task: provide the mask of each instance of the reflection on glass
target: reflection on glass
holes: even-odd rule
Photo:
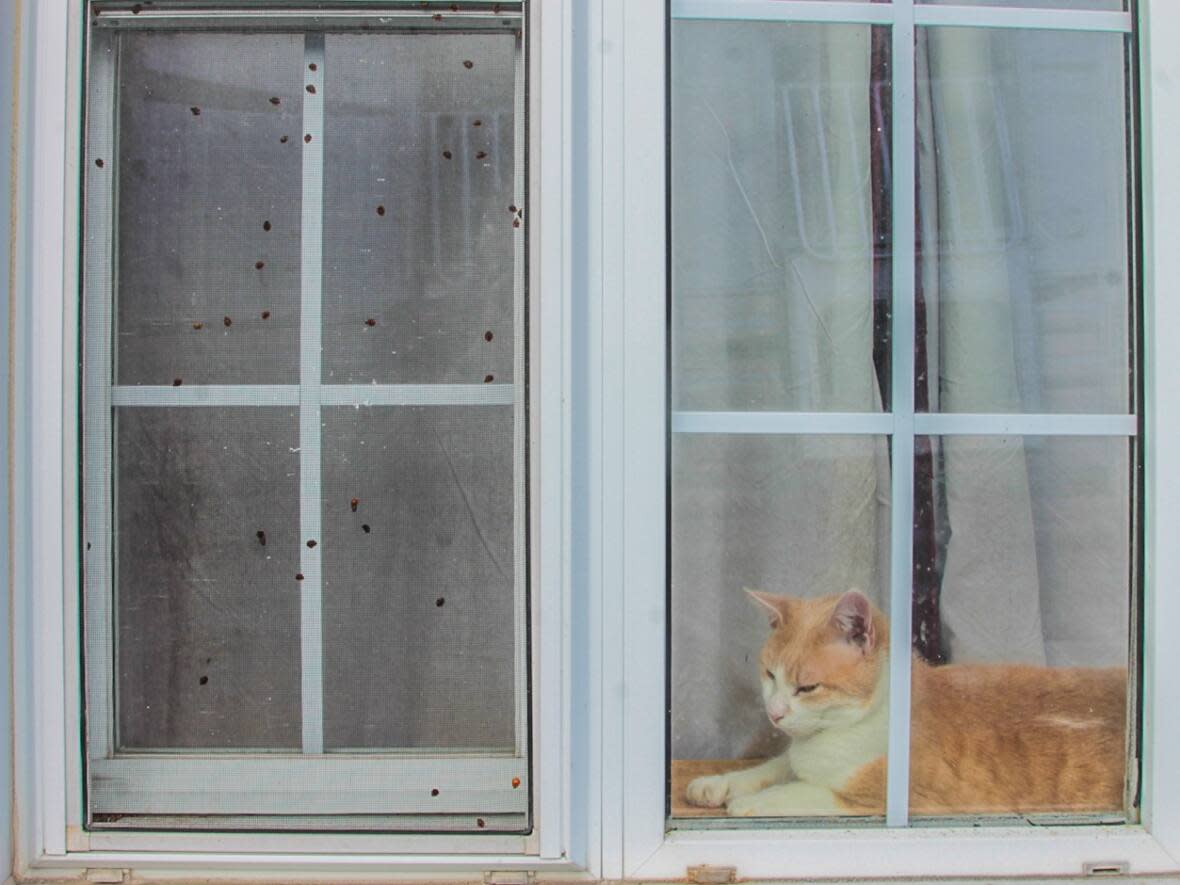
[[[876,680],[886,658],[887,631],[880,616],[860,627],[876,626],[871,656],[864,656],[863,634],[837,626],[836,599],[852,587],[862,591],[852,603],[883,600],[888,572],[889,461],[885,439],[876,437],[812,437],[678,434],[673,440],[672,581],[672,812],[674,816],[860,814],[880,812],[864,803],[845,803],[811,783],[760,795],[761,791],[812,777],[810,768],[794,768],[799,777],[789,777],[780,760],[754,776],[744,772],[787,751],[787,735],[796,734],[795,751],[813,736],[822,743],[839,733],[811,734],[815,711],[829,707],[843,723],[860,716],[883,757],[887,710]],[[823,691],[799,702],[813,717],[787,716],[781,706],[802,685],[838,660],[853,664],[842,693]],[[767,604],[743,592],[743,587],[793,597],[800,616],[787,618],[779,630],[769,629]],[[773,698],[765,696],[760,674],[774,670],[780,687]],[[777,726],[770,718],[784,713]]]
[[[513,659],[516,633],[514,603],[513,422],[512,407],[462,407],[334,408],[324,412],[324,742],[331,749],[417,748],[512,749],[515,736]]]
[[[241,748],[299,749],[300,741],[300,648],[298,503],[299,437],[297,411],[284,408],[118,408],[117,412],[115,546],[118,575],[116,583],[116,684],[120,749]]]
[[[299,371],[302,78],[302,37],[293,35],[170,34],[125,33],[120,40],[118,144],[116,319],[117,383],[128,385],[215,384],[297,384]]]
[[[912,713],[911,810],[914,815],[983,813],[1090,812],[1120,813],[1124,806],[1127,672],[1131,567],[1129,536],[1131,443],[1123,437],[946,437],[919,439],[916,476],[915,573],[934,574],[933,591],[924,600],[942,626],[938,655],[915,660]],[[923,524],[916,501],[923,500],[922,453],[937,467],[929,490],[936,519]]]
[[[329,35],[326,39],[327,71],[325,124],[331,135],[325,144],[323,358],[323,383],[481,383],[489,376],[501,383],[513,382],[514,238],[521,224],[514,198],[515,37],[507,33],[488,35]]]
[[[879,411],[888,400],[889,282],[888,109],[888,30],[852,25],[674,21],[672,27],[672,149],[673,403],[681,410]]]
[[[973,28],[930,28],[919,33],[918,124],[918,409],[952,412],[1127,413],[1130,408],[1131,341],[1124,35]]]

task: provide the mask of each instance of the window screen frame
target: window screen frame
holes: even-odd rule
[[[664,0],[547,0],[536,16],[532,78],[530,280],[541,306],[534,342],[536,503],[534,581],[538,591],[534,726],[537,833],[528,847],[487,843],[482,854],[436,839],[274,834],[92,834],[80,827],[80,720],[78,654],[77,320],[82,4],[25,3],[27,39],[21,45],[20,218],[12,329],[14,769],[16,874],[77,877],[85,870],[297,881],[318,876],[435,876],[468,881],[489,870],[531,870],[593,878],[684,877],[688,864],[733,864],[739,875],[790,878],[1077,875],[1084,860],[1129,861],[1132,874],[1180,871],[1180,709],[1169,677],[1180,669],[1180,651],[1169,630],[1180,614],[1180,391],[1169,381],[1180,376],[1180,299],[1170,297],[1180,284],[1180,167],[1171,159],[1180,140],[1180,100],[1166,84],[1180,82],[1180,7],[1168,0],[1140,0],[1145,317],[1146,606],[1143,822],[1137,827],[1001,831],[926,830],[666,833],[664,813],[664,584],[666,204],[664,186],[666,12]],[[820,5],[864,14],[860,3]]]
[[[150,815],[183,829],[183,815],[389,815],[385,828],[428,831],[455,826],[430,816],[461,813],[474,829],[476,815],[492,830],[529,830],[528,680],[527,675],[526,433],[524,229],[514,225],[514,379],[500,384],[332,384],[323,382],[322,329],[325,175],[325,104],[331,100],[325,45],[328,33],[423,34],[436,24],[433,10],[392,9],[392,26],[376,11],[324,20],[268,14],[223,16],[164,7],[136,12],[114,3],[88,3],[87,147],[84,158],[85,192],[83,303],[83,463],[88,479],[83,484],[84,577],[88,802],[90,815]],[[113,487],[118,481],[111,443],[119,406],[200,409],[210,405],[240,407],[247,417],[263,406],[282,405],[299,411],[299,538],[322,538],[322,424],[331,406],[454,405],[513,407],[514,491],[514,751],[324,753],[322,546],[300,544],[300,615],[302,753],[120,752],[115,746],[116,713],[112,656],[115,652]],[[278,28],[302,35],[304,77],[311,85],[303,99],[302,146],[300,378],[296,385],[120,385],[115,378],[114,289],[117,273],[118,77],[120,34],[133,30],[182,33],[185,26],[230,28],[232,33],[260,33]],[[515,14],[449,13],[440,22],[448,34],[517,34],[513,85],[516,127],[513,202],[524,206],[525,21]],[[295,829],[317,829],[314,821],[289,823]]]

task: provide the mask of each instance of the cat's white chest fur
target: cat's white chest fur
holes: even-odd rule
[[[826,729],[810,736],[793,738],[787,753],[792,771],[799,780],[826,787],[839,792],[858,769],[885,754],[888,740],[888,704],[878,702],[868,715],[856,722],[845,727]]]
[[[792,740],[786,753],[749,769],[696,778],[686,786],[686,799],[695,806],[718,807],[724,804],[730,815],[758,817],[842,813],[842,797],[855,773],[885,756],[888,746],[889,653],[877,641],[887,633],[887,625],[860,591],[851,590],[838,597],[823,597],[811,602],[754,591],[749,594],[768,611],[771,628],[776,631],[762,651],[762,693],[767,714]],[[875,682],[870,686],[861,681],[875,671]]]
[[[753,768],[733,773],[698,778],[688,785],[687,797],[693,804],[715,806],[725,803],[731,816],[823,815],[842,812],[836,797],[860,768],[886,754],[888,738],[888,703],[883,699],[888,690],[882,688],[871,709],[860,717],[806,736],[795,736],[785,754]]]

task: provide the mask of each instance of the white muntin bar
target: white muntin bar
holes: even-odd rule
[[[951,435],[974,436],[1136,436],[1138,432],[1138,419],[1135,415],[1087,414],[976,414],[925,413],[914,416],[914,432],[920,435],[943,436]]]
[[[466,405],[514,405],[515,385],[509,384],[403,384],[375,385],[325,385],[320,388],[320,402],[322,406],[435,406]]]
[[[320,406],[394,406],[513,405],[516,394],[513,384],[372,384],[368,385],[324,385],[319,388]],[[304,400],[304,389],[302,385],[198,385],[186,386],[142,385],[114,387],[111,391],[112,405],[119,406],[160,407],[241,406],[298,406]]]
[[[820,0],[672,0],[671,15],[674,20],[766,21],[871,24],[887,25],[893,21],[893,13],[890,4],[862,2],[824,2]]]
[[[323,694],[321,536],[321,309],[322,287],[323,159],[324,34],[308,33],[305,38],[303,74],[306,84],[314,87],[314,92],[305,90],[303,101],[303,141],[301,245],[300,414],[300,491],[301,611],[302,747],[304,754],[323,753]]]
[[[889,25],[895,21],[895,11],[900,9],[899,3],[842,2],[825,2],[821,0],[672,0],[672,19],[677,20],[803,22]],[[913,8],[913,22],[918,26],[944,26],[1131,33],[1132,18],[1129,12],[960,5],[955,6],[920,4]]]
[[[895,0],[891,47],[892,97],[892,299],[892,389],[894,433],[892,438],[890,624],[889,722],[887,762],[886,822],[889,827],[904,827],[908,824],[909,759],[911,696],[912,564],[914,424],[915,267],[915,33],[913,0]]]
[[[922,4],[914,7],[915,24],[919,26],[941,26],[1088,31],[1130,33],[1132,28],[1132,17],[1128,12],[970,6],[966,5],[940,6]]]
[[[894,431],[894,416],[886,413],[762,412],[705,411],[673,411],[671,428],[673,433],[797,435],[888,435]]]
[[[891,435],[900,421],[904,429],[911,429],[915,435],[1016,436],[1133,436],[1138,434],[1137,419],[1134,415],[1093,414],[914,413],[897,417],[889,413],[869,413],[738,411],[679,411],[672,414],[672,433],[751,435]]]
[[[116,406],[155,407],[244,406],[254,407],[265,406],[297,406],[300,402],[300,387],[296,385],[212,385],[174,386],[137,385],[113,387],[110,393],[112,404]]]

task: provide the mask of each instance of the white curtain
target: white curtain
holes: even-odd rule
[[[918,40],[919,276],[925,316],[930,408],[960,412],[1126,412],[1129,339],[1122,47],[1118,36],[935,29]],[[681,22],[673,27],[673,408],[679,410],[879,411],[882,407],[873,360],[873,215],[870,128],[879,124],[872,105],[870,31],[862,26]],[[743,586],[812,596],[859,586],[880,602],[888,573],[889,460],[886,439],[675,434],[672,442],[672,739],[675,758],[717,758],[764,753],[774,745],[757,689],[757,653],[766,632],[763,618],[744,600]],[[990,437],[934,440],[934,522],[944,651],[952,661],[1009,660],[1056,664],[1110,664],[1125,661],[1129,573],[1129,455],[1126,439],[1049,440]]]
[[[677,29],[673,144],[674,232],[677,290],[674,361],[675,409],[880,412],[881,404],[872,361],[873,328],[868,167],[869,33],[864,29],[799,26],[772,29],[745,24]],[[743,585],[808,595],[823,587],[860,587],[880,601],[888,553],[889,464],[885,438],[679,436],[673,439],[675,554],[673,573],[674,734],[697,754],[725,756],[764,752],[767,745],[753,664],[764,631],[764,620],[741,598]],[[762,88],[734,89],[737,82],[764,84]]]
[[[991,100],[992,70],[988,34],[968,29],[940,29],[923,34],[921,60],[929,74],[919,85],[924,112],[918,143],[922,146],[919,187],[932,192],[937,224],[920,263],[931,288],[924,292],[928,309],[938,317],[927,338],[939,342],[929,386],[933,403],[946,412],[1023,412],[1017,376],[1016,331],[1028,318],[1020,315],[1009,283],[1008,208],[1004,187],[1009,171],[998,148],[997,104]],[[1020,437],[941,439],[941,463],[935,468],[945,494],[945,518],[955,541],[947,546],[940,597],[944,634],[956,658],[1045,662],[1027,465]]]

